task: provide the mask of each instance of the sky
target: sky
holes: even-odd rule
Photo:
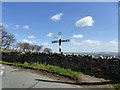
[[[53,52],[58,52],[58,44],[52,44],[51,41],[58,40],[57,36],[58,37],[59,37],[58,32],[62,32],[62,36],[61,34],[62,39],[70,39],[70,42],[66,42],[62,43],[62,51],[65,52],[117,52],[118,50],[118,3],[116,2],[15,2],[3,2],[2,5],[2,20],[1,24],[3,24],[8,32],[15,35],[16,40],[16,44],[18,42],[27,42],[31,44],[43,45],[45,47],[51,48]]]

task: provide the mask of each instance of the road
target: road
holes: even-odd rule
[[[23,69],[21,70],[18,68],[14,68],[10,66],[5,65],[1,65],[2,69],[0,75],[0,82],[2,79],[2,83],[1,81],[0,84],[2,84],[0,87],[2,86],[2,88],[81,88],[80,86],[76,85],[69,84],[63,83],[58,82],[56,79],[47,77],[48,76],[39,75],[34,73],[28,72]],[[3,70],[4,72],[4,73],[2,72]]]

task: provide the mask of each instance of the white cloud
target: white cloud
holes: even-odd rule
[[[59,13],[57,14],[52,16],[51,19],[52,20],[56,22],[57,21],[61,20],[61,18],[63,15],[63,13]]]
[[[78,34],[78,35],[75,34],[71,37],[74,38],[83,38],[83,35]]]
[[[6,28],[10,27],[8,28],[11,29],[16,29],[20,28],[20,25],[15,24],[17,25],[12,24],[0,23],[0,25],[4,26]]]
[[[43,43],[41,44],[43,45],[49,45],[49,43],[45,42]]]
[[[31,28],[27,25],[22,27],[24,28],[23,29],[29,30]]]
[[[75,25],[78,27],[93,26],[94,21],[92,17],[91,16],[87,16],[82,18],[77,21],[76,21]]]
[[[85,42],[83,43],[92,44],[100,44],[100,41],[94,40],[86,40],[82,42]]]
[[[1,21],[0,26],[2,26],[6,28],[8,28],[8,24],[4,23],[3,24]]]
[[[47,36],[48,37],[52,37],[54,35],[52,33],[48,33]]]
[[[53,49],[52,47],[48,47],[48,48]]]
[[[20,26],[21,25],[15,25],[15,27],[17,30]]]
[[[25,39],[24,39],[21,41],[27,43],[31,44],[35,42],[37,42],[32,40],[33,41]]]
[[[86,46],[86,47],[90,45],[91,46],[92,45],[93,46],[97,46],[95,45],[100,46],[101,45],[101,41],[93,40],[85,40],[80,42],[76,42],[76,40],[75,39],[71,39],[71,43],[75,45],[81,45]]]
[[[4,25],[2,24],[4,23],[0,22],[0,26]]]
[[[30,39],[32,39],[36,37],[32,35],[27,37]]]
[[[114,40],[110,40],[112,41],[104,42],[102,43],[100,47],[102,50],[113,52],[117,52],[118,50],[118,41]]]
[[[118,45],[118,41],[112,40],[113,41],[109,41],[109,43],[114,45]]]
[[[75,51],[82,52],[117,52],[118,50],[118,41],[113,40],[105,42],[106,41],[92,40],[86,40],[79,42],[77,42],[73,39],[71,39],[71,43],[74,44],[71,46],[76,48],[72,49]],[[68,50],[72,50],[71,48]]]
[[[82,45],[82,43],[78,42],[75,41],[75,39],[71,39],[71,43],[73,43],[75,45]]]
[[[14,29],[14,30],[18,29],[22,29],[29,30],[30,28],[30,26],[26,25],[22,25],[24,26],[17,24],[8,24],[0,22],[0,25],[3,26],[5,27],[3,28],[8,28],[12,30]]]

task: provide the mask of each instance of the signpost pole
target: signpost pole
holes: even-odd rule
[[[62,52],[61,45],[62,42],[70,42],[70,40],[69,39],[63,40],[65,39],[61,39],[61,37],[62,33],[60,32],[57,34],[59,35],[59,39],[51,42],[54,43],[58,43],[59,47],[59,50],[58,50],[60,54]]]
[[[59,34],[59,53],[61,53],[61,37],[62,33],[61,32],[57,33]]]

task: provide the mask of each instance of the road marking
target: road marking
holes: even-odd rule
[[[1,76],[4,72],[5,71],[1,71],[0,75],[1,73]]]
[[[2,71],[1,70],[0,75],[3,75],[4,71],[3,71],[5,68],[6,67],[2,67]]]

